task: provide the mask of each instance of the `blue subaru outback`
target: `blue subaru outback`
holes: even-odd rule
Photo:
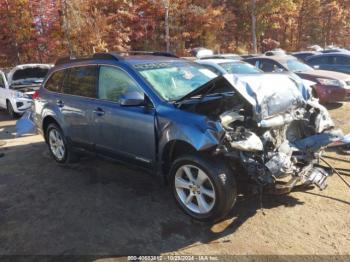
[[[271,75],[251,76],[243,82],[230,75],[217,75],[203,66],[165,53],[98,53],[89,58],[76,59],[60,58],[45,80],[41,88],[34,96],[34,119],[45,140],[54,159],[62,165],[77,160],[82,152],[90,151],[150,171],[169,183],[176,201],[181,209],[193,218],[203,221],[216,221],[224,217],[234,205],[239,185],[248,183],[254,188],[283,193],[289,192],[297,184],[315,184],[323,190],[330,172],[315,165],[318,151],[340,138],[339,132],[333,128],[333,124],[325,108],[303,95],[301,84],[286,76]]]

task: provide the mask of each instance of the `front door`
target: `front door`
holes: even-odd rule
[[[123,94],[127,92],[134,91],[144,93],[140,86],[127,72],[120,68],[113,66],[101,66],[99,73],[98,96],[98,101],[95,105],[93,117],[93,135],[95,144],[98,150],[106,154],[133,160],[140,162],[148,166],[152,165],[155,157],[155,110],[151,105],[147,106],[121,106],[120,99]]]

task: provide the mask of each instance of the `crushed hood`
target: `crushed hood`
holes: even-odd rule
[[[272,74],[241,76],[238,77],[227,73],[224,77],[233,87],[253,108],[254,116],[258,121],[283,113],[287,112],[304,105],[310,96],[309,87],[299,79],[293,78],[289,76]]]

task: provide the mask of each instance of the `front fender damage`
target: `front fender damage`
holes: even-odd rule
[[[225,138],[218,147],[217,153],[225,155],[233,162],[239,165],[249,179],[267,192],[279,194],[290,192],[296,186],[316,185],[321,191],[327,187],[327,178],[333,174],[333,170],[319,165],[320,159],[326,147],[346,140],[342,132],[336,128],[326,108],[319,104],[317,99],[311,98],[306,99],[294,92],[288,101],[288,89],[279,88],[268,92],[269,96],[263,96],[262,90],[267,90],[260,86],[249,89],[249,94],[252,94],[253,115],[249,115],[239,112],[240,116],[244,115],[244,119],[237,116],[237,112],[223,113],[220,120],[225,130]],[[246,84],[245,90],[250,85]],[[253,92],[258,90],[257,95]],[[254,120],[254,125],[250,120]]]

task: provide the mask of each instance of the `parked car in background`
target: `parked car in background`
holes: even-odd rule
[[[239,56],[243,59],[255,57],[260,55],[258,54],[243,54],[245,55],[241,55]]]
[[[269,56],[282,55],[286,55],[286,51],[280,48],[276,48],[276,49],[271,50],[264,53],[265,56]]]
[[[325,54],[329,53],[348,52],[348,50],[347,49],[339,48],[327,48],[325,49],[320,51],[320,52]]]
[[[218,74],[228,74],[226,73],[238,75],[245,74],[259,74],[264,72],[255,67],[250,64],[243,61],[233,59],[213,58],[209,58],[207,59],[199,59],[195,61],[195,62],[205,66],[214,72]]]
[[[10,115],[14,118],[19,115],[23,114],[27,109],[31,107],[32,103],[32,95],[40,86],[46,76],[52,65],[44,64],[26,64],[22,65],[19,65],[10,70],[6,78],[4,71],[0,73],[0,107],[6,109]]]
[[[191,52],[193,56],[198,58],[199,59],[208,59],[213,58],[230,59],[240,60],[243,58],[237,54],[231,53],[218,54],[214,54],[214,51],[210,49],[204,48],[200,47],[202,48],[195,48],[191,50]]]
[[[320,52],[321,51],[325,49],[318,45],[311,45],[307,47],[307,50],[312,51]]]
[[[61,165],[75,160],[78,152],[91,151],[96,154],[111,157],[127,164],[142,167],[168,181],[178,206],[189,216],[202,221],[216,221],[224,217],[235,204],[240,183],[250,184],[254,189],[271,190],[276,193],[289,193],[294,186],[315,184],[321,189],[325,188],[330,171],[315,164],[325,146],[344,138],[339,130],[335,129],[326,109],[301,91],[305,87],[283,75],[250,75],[246,82],[240,82],[233,74],[217,75],[202,65],[164,53],[154,53],[124,56],[119,53],[101,53],[85,59],[60,59],[35,96],[35,108],[34,119],[45,140],[54,159]]]
[[[321,54],[320,52],[312,51],[298,51],[300,52],[295,52],[291,53],[291,55],[297,58],[303,62],[305,62],[305,60],[306,58],[314,55]]]
[[[268,56],[270,57],[262,56],[253,58],[243,59],[247,62],[266,72],[282,72],[289,71],[297,74],[300,78],[314,82],[313,91],[313,95],[318,98],[319,98],[322,103],[343,101],[350,100],[350,76],[346,74],[336,72],[320,70],[316,70],[292,56],[286,55],[281,56]]]
[[[315,68],[316,69],[328,70],[350,74],[350,52],[338,52],[334,53],[329,53],[311,56],[306,58],[306,63]]]
[[[261,74],[265,74],[265,72],[250,64],[246,62],[239,60],[216,58],[215,59],[215,55],[214,58],[209,58],[199,59],[194,62],[196,62],[207,67],[209,69],[219,75],[228,74],[232,74],[238,77],[243,81],[243,77],[246,76]],[[271,75],[285,75],[293,79],[298,82],[303,82],[305,86],[311,87],[315,83],[308,80],[302,79],[293,72],[286,71],[284,72],[271,72],[270,76]],[[246,78],[249,79],[251,78]]]
[[[229,59],[240,60],[243,58],[240,55],[232,53],[225,53],[223,54],[218,54],[216,55],[218,58]]]

